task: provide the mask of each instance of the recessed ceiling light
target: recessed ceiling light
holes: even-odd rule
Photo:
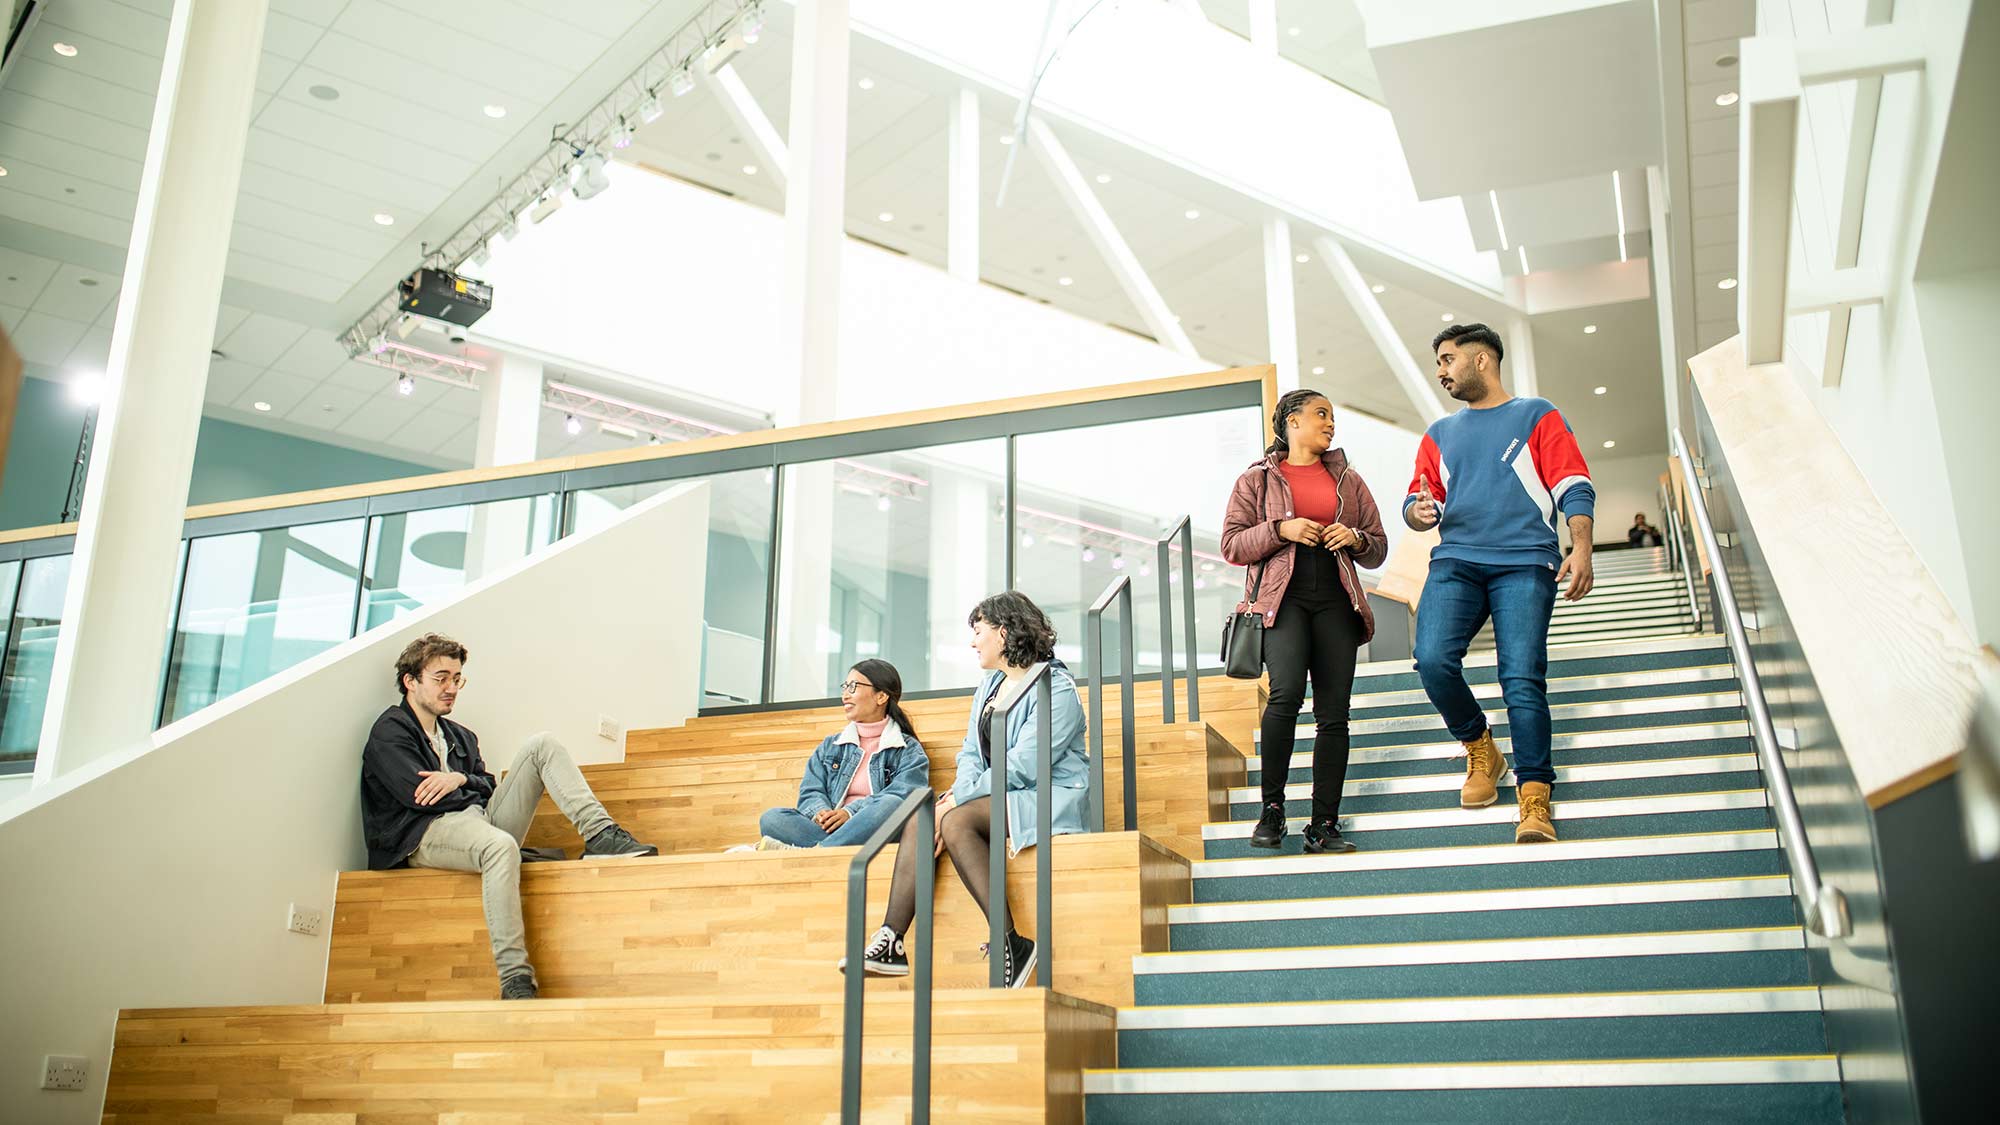
[[[1717,288],[1723,290],[1731,290],[1737,286],[1737,279],[1732,277],[1728,277],[1717,281]]]
[[[865,91],[871,90],[875,87],[875,83],[873,79],[869,77],[863,77],[857,81],[858,88]]]
[[[1455,319],[1455,314],[1451,312],[1445,312],[1440,314],[1440,321],[1448,323]]]
[[[1714,61],[1717,68],[1728,68],[1736,66],[1739,61],[1738,55],[1734,53],[1725,53],[1716,57]]]
[[[1603,448],[1610,449],[1616,447],[1616,440],[1607,440],[1603,442]]]
[[[1315,375],[1324,375],[1326,370],[1324,366],[1315,366],[1311,368],[1311,373]]]
[[[1715,104],[1720,107],[1727,107],[1736,104],[1739,99],[1739,94],[1735,91],[1729,91],[1715,97]]]
[[[1596,386],[1592,392],[1596,395],[1604,395],[1608,392],[1608,388],[1604,386]]]
[[[757,175],[759,170],[757,165],[751,164],[747,164],[742,167],[743,174],[748,175]]]
[[[1586,334],[1595,334],[1598,330],[1596,324],[1591,324],[1584,326],[1583,331]]]
[[[1383,294],[1386,290],[1386,286],[1378,283],[1371,286],[1371,291],[1376,294]]]
[[[1302,264],[1310,262],[1310,256],[1304,253],[1295,254],[1295,262]]]
[[[78,48],[72,44],[58,41],[52,45],[54,52],[63,57],[75,57],[78,52]]]
[[[893,222],[895,217],[892,212],[885,211],[878,213],[877,219],[881,222],[886,223]]]
[[[1197,209],[1189,209],[1184,213],[1186,219],[1193,220],[1200,218],[1200,211]]]
[[[1301,32],[1300,27],[1288,27],[1287,32],[1288,36],[1295,37],[1299,36]]]
[[[1073,285],[1073,279],[1069,276],[1058,277],[1058,284],[1065,287]]]
[[[269,412],[272,408],[270,403],[265,401],[259,401],[253,402],[253,407],[256,411],[263,412]]]
[[[100,284],[97,279],[88,277],[79,278],[79,284],[84,287],[96,287]]]
[[[341,95],[338,89],[329,85],[318,84],[309,87],[308,94],[318,100],[327,101],[338,100]]]
[[[1112,176],[1108,173],[1099,172],[1095,177],[1096,182],[1100,184],[1107,184],[1112,181]]]
[[[374,222],[380,225],[387,226],[392,225],[395,221],[393,215],[386,212],[376,212],[373,217]]]
[[[505,106],[497,104],[488,104],[483,107],[483,111],[486,116],[490,118],[497,119],[503,118],[507,115],[507,110]]]
[[[1004,146],[1013,144],[1015,139],[1012,134],[1001,134],[998,138],[998,143]]]
[[[4,165],[0,165],[0,177],[4,177],[8,174],[7,170]]]

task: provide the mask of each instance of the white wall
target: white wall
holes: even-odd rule
[[[1889,298],[1882,306],[1858,308],[1853,314],[1840,386],[1822,387],[1828,316],[1822,313],[1788,319],[1785,360],[1968,626],[1989,640],[2000,623],[1978,621],[1973,594],[1973,570],[1967,566],[1954,492],[1978,483],[1950,479],[1939,411],[1955,409],[1937,395],[1913,286],[1916,244],[1926,225],[1972,0],[1901,0],[1894,19],[1920,29],[1929,52],[1924,73],[1889,76],[1884,84],[1862,228],[1861,262],[1884,266],[1891,281]],[[1831,268],[1852,105],[1851,83],[1807,89],[1799,141],[1791,270],[1794,279]],[[1862,24],[1863,0],[1758,0],[1759,35],[1811,35],[1855,29]]]
[[[1591,457],[1585,452],[1596,497],[1593,541],[1602,544],[1624,543],[1634,512],[1645,512],[1649,523],[1662,527],[1663,514],[1658,499],[1658,478],[1666,469],[1665,454],[1648,454],[1629,457]]]
[[[463,639],[472,650],[461,718],[479,734],[490,766],[506,765],[527,734],[550,728],[582,759],[605,760],[622,752],[594,736],[598,713],[614,715],[629,727],[679,724],[695,705],[705,553],[680,549],[707,534],[707,487],[690,484],[636,506],[620,522],[576,536],[449,599],[343,644],[158,732],[149,748],[95,761],[0,811],[0,1013],[0,1119],[50,1125],[98,1121],[117,1011],[138,1007],[320,1003],[329,938],[292,935],[283,927],[290,902],[332,912],[336,872],[365,865],[357,788],[361,746],[376,715],[392,701],[394,657],[413,636],[435,629]],[[87,1056],[91,1083],[84,1094],[39,1091],[40,1059],[50,1053]]]
[[[548,353],[768,412],[778,404],[780,367],[772,318],[777,314],[783,251],[783,217],[645,170],[613,164],[611,189],[586,202],[572,200],[542,224],[524,227],[515,241],[499,245],[480,274],[494,283],[502,298],[478,327],[482,338]],[[850,239],[843,259],[838,417],[855,417],[1210,370],[1216,366],[1093,321],[987,286],[966,284],[927,264]]]

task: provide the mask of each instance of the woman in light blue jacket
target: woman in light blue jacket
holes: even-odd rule
[[[954,868],[984,913],[990,906],[992,753],[983,741],[986,713],[1039,662],[1051,661],[1051,830],[1054,835],[1084,832],[1089,793],[1089,766],[1083,713],[1073,677],[1054,655],[1055,632],[1042,612],[1025,595],[1009,591],[985,599],[968,615],[973,647],[986,674],[976,692],[953,788],[938,801],[938,850],[949,854]],[[996,737],[1006,738],[1006,795],[1009,857],[1037,843],[1037,758],[1038,692],[1031,691]],[[903,938],[914,919],[917,852],[913,820],[899,847],[885,918],[864,954],[864,970],[871,975],[901,976],[910,971]],[[1021,987],[1030,978],[1037,956],[1036,943],[1009,929],[1003,952],[1007,987]]]
[[[753,850],[859,845],[867,840],[908,794],[929,786],[929,760],[899,702],[903,687],[899,672],[889,662],[870,658],[853,665],[841,687],[841,702],[848,723],[843,730],[824,739],[808,758],[796,806],[766,810],[760,821],[762,838]]]

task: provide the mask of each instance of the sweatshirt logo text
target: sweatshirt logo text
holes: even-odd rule
[[[1514,438],[1508,445],[1501,458],[1502,464],[1507,463],[1513,453],[1520,443],[1520,438]]]

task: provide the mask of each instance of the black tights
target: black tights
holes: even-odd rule
[[[962,881],[983,913],[990,915],[991,803],[988,797],[978,797],[952,807],[942,818],[938,829],[947,852]],[[913,817],[907,824],[899,843],[884,925],[899,935],[907,933],[916,915],[916,886],[918,854],[925,850],[917,837],[917,822]]]

